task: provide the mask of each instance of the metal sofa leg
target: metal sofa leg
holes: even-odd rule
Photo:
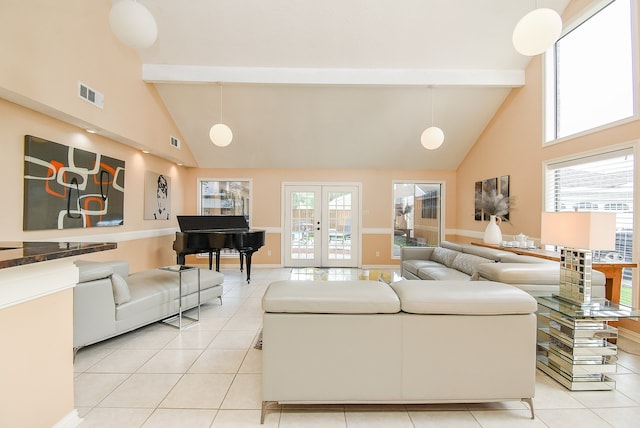
[[[533,399],[531,398],[524,398],[521,400],[527,403],[528,403],[531,411],[531,419],[535,419],[534,410]]]

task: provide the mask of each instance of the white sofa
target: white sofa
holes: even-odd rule
[[[74,289],[74,337],[73,344],[75,352],[82,347],[101,341],[172,316],[178,313],[179,309],[178,293],[179,289],[179,273],[156,269],[135,273],[129,276],[129,265],[127,261],[94,262],[79,260],[75,262],[79,269],[79,282]],[[201,294],[201,303],[218,297],[222,301],[224,274],[200,268]],[[197,276],[195,272],[185,272],[183,276],[183,310],[197,306]]]
[[[486,280],[513,285],[535,296],[559,294],[560,266],[558,262],[535,257],[515,254],[511,252],[479,246],[444,241],[437,247],[401,247],[401,277],[409,279],[438,280]],[[605,275],[601,272],[594,270],[592,274],[592,297],[605,298]]]
[[[373,281],[280,281],[270,284],[263,297],[263,392],[262,421],[270,403],[433,403],[523,400],[530,404],[532,419],[536,364],[536,300],[516,287],[494,282],[401,280],[390,285]]]

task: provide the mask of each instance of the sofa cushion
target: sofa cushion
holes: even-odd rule
[[[495,281],[510,284],[530,284],[553,285],[559,285],[560,273],[559,263],[555,263],[500,263],[482,264],[478,265],[478,271],[481,277],[490,281]]]
[[[114,297],[114,300],[117,305],[130,301],[131,299],[130,291],[127,283],[123,277],[115,273],[111,274],[111,280]]]
[[[402,269],[415,275],[418,275],[419,270],[426,267],[443,267],[443,265],[435,261],[427,260],[406,260],[402,262]]]
[[[451,265],[451,268],[461,271],[469,275],[473,275],[477,270],[477,266],[482,263],[491,263],[494,261],[489,259],[470,254],[462,253],[456,256]]]
[[[417,275],[420,279],[427,280],[469,280],[470,276],[460,271],[440,265],[441,266],[435,267],[426,267],[419,270]]]
[[[432,253],[431,260],[438,262],[450,268],[453,261],[458,254],[460,254],[459,252],[441,247],[436,247]]]
[[[276,313],[311,313],[356,314],[397,313],[400,309],[400,303],[398,297],[387,283],[366,280],[358,281],[298,281],[285,280],[274,282],[269,285],[262,299],[262,307],[265,312]]]
[[[537,309],[537,304],[535,299],[525,292],[515,287],[497,282],[481,281],[474,282],[466,281],[435,281],[403,280],[392,283],[391,286],[400,298],[402,311],[415,314],[470,315],[490,315],[534,313]]]

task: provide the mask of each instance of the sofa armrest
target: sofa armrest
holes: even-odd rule
[[[401,247],[400,257],[401,255],[401,261],[406,260],[430,260],[435,247]]]
[[[73,294],[74,299],[73,304],[74,315],[73,320],[74,329],[73,333],[74,337],[73,343],[74,348],[78,348],[98,341],[106,337],[112,336],[115,332],[115,302],[110,277],[78,284],[74,287]]]

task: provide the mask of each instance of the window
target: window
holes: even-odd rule
[[[393,257],[400,257],[400,246],[436,246],[441,242],[442,218],[442,183],[404,183],[395,182],[393,186],[393,198],[394,202],[393,209],[394,214],[393,227]]]
[[[232,215],[243,215],[247,219],[247,223],[250,224],[251,180],[237,179],[198,179],[199,184],[198,189],[198,209],[199,215],[209,215],[213,216]],[[224,256],[237,255],[237,251],[232,249],[222,249],[220,254]],[[199,257],[209,256],[206,254],[200,254]]]
[[[562,138],[631,117],[634,113],[633,61],[631,9],[631,0],[615,0],[607,4],[597,12],[562,36],[546,54],[546,138],[547,142]]]
[[[199,215],[244,215],[249,222],[250,216],[250,202],[251,184],[250,180],[238,180],[226,179],[222,180],[214,179],[199,179]]]
[[[577,159],[547,164],[545,172],[545,211],[612,211],[616,213],[616,251],[596,251],[593,256],[597,260],[609,260],[632,261],[634,170],[634,158],[632,149],[625,149]],[[624,269],[621,292],[621,302],[630,305],[632,301],[631,290],[632,284],[631,269]]]

